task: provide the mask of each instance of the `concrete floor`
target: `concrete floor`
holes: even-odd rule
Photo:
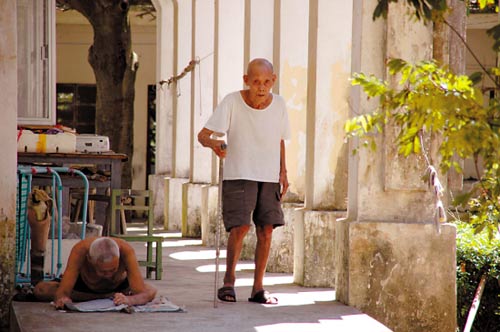
[[[48,303],[12,302],[11,331],[42,332],[78,332],[116,332],[139,331],[155,332],[160,331],[188,331],[218,332],[222,331],[255,332],[291,332],[295,331],[308,332],[330,331],[343,332],[389,332],[388,328],[357,310],[335,301],[335,293],[334,289],[314,288],[305,288],[293,284],[293,277],[289,274],[267,273],[265,281],[266,288],[279,299],[279,305],[263,305],[247,302],[253,278],[253,263],[247,261],[239,263],[236,282],[237,303],[227,303],[219,302],[214,309],[214,293],[215,249],[201,246],[201,241],[194,239],[182,239],[179,233],[161,233],[167,238],[163,245],[163,280],[147,280],[158,289],[158,295],[164,295],[172,302],[184,308],[187,313],[74,313],[57,311]],[[139,257],[145,257],[145,248],[141,243],[132,243]],[[221,281],[225,266],[225,251],[221,250]],[[63,246],[66,256],[74,241],[67,240]]]

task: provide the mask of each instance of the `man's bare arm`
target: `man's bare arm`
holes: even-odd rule
[[[129,283],[132,294],[130,295],[124,295],[120,296],[118,292],[115,296],[115,304],[121,304],[122,300],[125,300],[124,303],[130,305],[141,305],[153,300],[156,295],[156,290],[152,286],[146,285],[140,272],[138,261],[134,251],[132,247],[126,243],[120,243],[120,256],[124,259]]]
[[[65,271],[64,271],[62,279],[55,293],[54,301],[56,308],[63,308],[65,303],[71,302],[71,294],[84,262],[86,258],[86,243],[82,241],[78,243],[72,248]]]
[[[202,146],[211,148],[220,158],[224,158],[226,153],[224,149],[222,149],[222,145],[226,143],[222,140],[212,139],[211,137],[214,133],[215,132],[206,128],[204,128],[199,132],[198,136],[198,140]]]

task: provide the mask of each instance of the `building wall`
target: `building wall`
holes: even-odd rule
[[[0,59],[0,88],[2,99],[2,107],[0,112],[2,119],[2,130],[0,130],[1,151],[2,157],[0,161],[0,278],[0,330],[5,330],[9,321],[9,313],[10,301],[14,286],[15,252],[16,245],[15,241],[16,189],[16,176],[17,154],[16,135],[17,113],[17,50],[15,46],[17,42],[16,21],[16,0],[1,0],[0,5]]]
[[[486,30],[499,23],[499,19],[497,14],[472,14],[467,17],[467,34],[466,39],[470,48],[481,64],[487,68],[491,68],[497,65],[497,58],[498,54],[492,49],[494,42],[492,38],[487,35]],[[482,71],[480,66],[469,50],[467,50],[466,57],[466,74],[468,75]],[[477,179],[476,169],[473,160],[469,159],[464,161],[464,179]],[[484,102],[488,103],[490,91],[488,88],[493,88],[494,84],[490,79],[485,76],[480,86],[484,89]]]
[[[156,57],[156,21],[148,17],[141,19],[137,17],[136,13],[130,12],[133,50],[139,55],[139,68],[136,80],[136,89],[134,107],[134,152],[132,158],[132,188],[137,189],[145,189],[146,185],[147,121],[147,109],[148,85],[155,85]],[[62,12],[58,11],[56,27],[57,43],[57,83],[68,83],[95,84],[95,79],[93,71],[87,59],[88,51],[93,39],[92,27],[82,15],[75,11]]]

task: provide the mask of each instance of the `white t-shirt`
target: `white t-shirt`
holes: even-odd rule
[[[240,92],[238,91],[229,94],[223,99],[204,127],[218,133],[225,133],[227,137],[227,147],[224,171],[224,180],[244,179],[262,182],[279,182],[280,160],[280,142],[290,138],[290,127],[285,102],[281,96],[274,94],[271,104],[265,109],[254,109],[246,104]]]

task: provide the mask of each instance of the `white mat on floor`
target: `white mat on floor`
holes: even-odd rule
[[[124,304],[120,305],[115,305],[112,299],[100,299],[82,302],[70,303],[65,305],[66,309],[70,311],[85,312],[118,312],[122,311],[130,313],[137,312],[185,312],[185,310],[169,301],[166,297],[160,296],[160,298],[143,305],[128,306]]]

